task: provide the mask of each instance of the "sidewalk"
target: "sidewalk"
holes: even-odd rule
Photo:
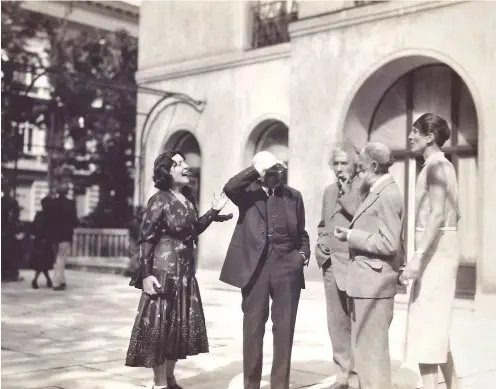
[[[23,272],[24,282],[2,284],[2,320],[1,387],[5,389],[38,388],[55,389],[143,388],[151,383],[152,372],[147,369],[124,367],[126,349],[139,297],[138,291],[128,286],[128,279],[119,275],[68,271],[67,276],[69,287],[64,293],[42,288],[36,291],[30,288],[31,272]],[[240,294],[237,290],[219,282],[217,272],[201,270],[198,276],[205,308],[210,342],[210,353],[178,362],[176,374],[179,382],[185,389],[242,388],[241,334],[242,322]],[[323,288],[320,282],[309,282],[302,294],[295,333],[291,381],[291,388],[321,388],[333,382],[332,352],[327,332]],[[453,338],[453,351],[464,389],[496,389],[496,318],[476,316],[472,310],[473,302],[457,304],[454,315]],[[417,378],[415,372],[401,365],[402,343],[406,314],[406,306],[399,297],[390,333],[394,388],[412,389]],[[270,372],[272,337],[270,320],[266,332],[263,378],[267,389]],[[488,305],[488,309],[494,309],[494,305]]]

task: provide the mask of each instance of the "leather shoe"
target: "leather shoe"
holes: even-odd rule
[[[340,383],[336,382],[327,388],[328,389],[351,389],[348,384],[344,383]]]

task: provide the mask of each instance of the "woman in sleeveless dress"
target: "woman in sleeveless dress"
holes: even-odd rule
[[[227,202],[227,197],[223,194],[213,199],[212,208],[199,218],[195,203],[187,186],[189,171],[183,155],[179,152],[167,152],[162,154],[155,160],[153,180],[159,191],[150,198],[144,215],[139,242],[139,267],[131,281],[131,285],[143,290],[132,332],[126,360],[126,366],[154,368],[154,388],[180,389],[174,377],[174,367],[177,360],[209,351],[204,314],[198,284],[195,276],[196,268],[195,250],[198,236],[214,221],[222,221],[230,219],[232,215],[220,216],[219,212]]]
[[[450,332],[459,260],[457,225],[459,219],[458,202],[458,185],[454,167],[446,158],[441,148],[450,137],[450,129],[445,120],[438,116],[428,113],[421,116],[414,124],[409,140],[413,151],[423,154],[425,162],[417,180],[416,193],[415,242],[416,252],[407,264],[402,275],[403,280],[414,280],[409,308],[406,352],[407,360],[414,361],[419,364],[424,389],[433,389],[438,387],[438,367],[440,367],[445,379],[447,389],[456,388],[458,384],[450,348]]]

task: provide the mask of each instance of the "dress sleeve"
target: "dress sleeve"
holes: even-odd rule
[[[143,217],[139,240],[139,261],[140,271],[143,279],[150,275],[149,272],[148,264],[150,257],[150,253],[163,225],[164,215],[164,204],[165,202],[163,197],[157,194],[150,199]]]
[[[196,219],[196,221],[192,223],[183,224],[167,223],[167,230],[173,235],[178,237],[182,239],[196,239],[196,237],[206,230],[208,226],[212,223],[220,211],[219,211],[212,208],[200,217]],[[171,220],[175,217],[172,215],[170,207],[166,207],[166,219]]]

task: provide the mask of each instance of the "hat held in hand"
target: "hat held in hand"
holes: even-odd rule
[[[259,171],[263,171],[271,168],[276,166],[280,166],[285,169],[287,169],[287,166],[273,154],[267,151],[261,151],[256,154],[253,158],[253,164]]]

